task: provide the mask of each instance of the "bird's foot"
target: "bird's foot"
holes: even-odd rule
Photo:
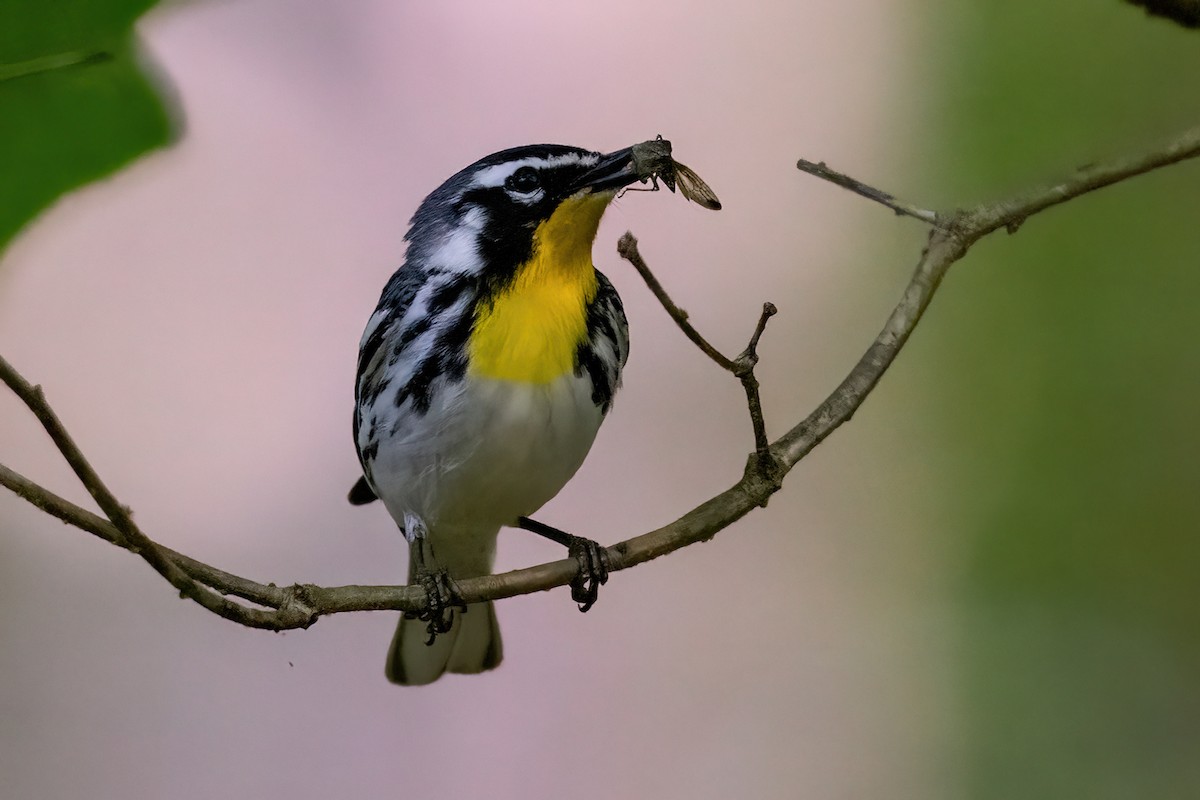
[[[585,538],[572,536],[568,546],[568,554],[577,561],[580,570],[570,583],[572,599],[579,604],[580,612],[586,612],[591,608],[598,598],[599,587],[607,582],[609,573],[610,561],[607,550],[596,542]]]
[[[607,582],[611,566],[609,554],[605,548],[596,542],[585,538],[579,537],[527,517],[518,517],[517,526],[568,547],[568,555],[576,561],[580,569],[570,583],[572,598],[578,604],[581,612],[587,612],[597,600],[599,587]]]
[[[452,628],[456,609],[465,614],[468,608],[456,586],[446,570],[438,566],[436,561],[424,522],[417,515],[407,514],[405,518],[405,533],[410,543],[410,556],[413,561],[413,582],[421,587],[427,596],[424,610],[418,613],[406,612],[407,616],[427,623],[426,630],[429,636],[426,645],[432,645],[439,634],[447,633]]]
[[[411,616],[427,623],[426,630],[429,636],[426,645],[432,645],[438,635],[449,632],[453,624],[456,609],[465,614],[467,609],[453,581],[444,568],[418,572],[416,582],[426,593],[426,606],[424,610]]]

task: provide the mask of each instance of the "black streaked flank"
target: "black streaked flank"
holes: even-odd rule
[[[440,314],[458,301],[464,291],[476,283],[475,277],[470,275],[458,275],[447,281],[435,290],[430,297],[426,311],[430,315]]]
[[[416,338],[430,329],[436,318],[459,300],[463,293],[477,281],[471,276],[459,276],[448,281],[433,292],[430,297],[424,315],[403,329],[394,344],[389,359],[389,366],[394,366],[407,348]],[[407,309],[393,313],[394,317],[402,317],[408,310]]]
[[[389,358],[389,366],[394,366],[414,339],[427,331],[432,326],[433,318],[429,316],[424,316],[414,322],[404,329],[393,346]]]
[[[388,309],[388,315],[378,323],[370,335],[361,345],[358,362],[358,373],[359,379],[356,384],[356,400],[360,398],[366,370],[389,332],[392,324],[404,315],[425,282],[425,277],[419,270],[402,268],[393,274],[383,289],[377,309]]]
[[[581,375],[586,372],[592,383],[592,399],[605,415],[611,407],[614,395],[620,384],[620,371],[628,357],[627,341],[614,330],[614,323],[623,330],[627,330],[627,322],[620,297],[604,273],[597,271],[598,288],[596,296],[587,308],[587,325],[588,339],[577,348],[575,375]],[[607,340],[616,359],[616,363],[609,363],[601,356],[597,344]]]
[[[411,410],[422,416],[428,412],[431,404],[431,393],[433,381],[439,376],[443,376],[452,383],[462,379],[466,372],[467,362],[467,345],[474,322],[473,314],[468,311],[460,316],[454,323],[441,332],[432,348],[425,355],[409,380],[397,393],[393,402],[398,409],[411,399]]]

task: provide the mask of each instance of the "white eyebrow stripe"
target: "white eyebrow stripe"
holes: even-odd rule
[[[474,173],[473,178],[474,185],[478,187],[497,187],[502,185],[509,176],[522,167],[529,166],[536,168],[551,168],[570,165],[593,166],[599,161],[599,156],[592,154],[564,154],[550,157],[531,157],[486,167]]]

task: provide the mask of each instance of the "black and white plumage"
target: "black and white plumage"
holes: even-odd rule
[[[357,504],[379,497],[413,544],[430,546],[438,564],[453,579],[490,573],[499,529],[533,513],[556,494],[581,465],[618,388],[628,353],[627,324],[619,296],[607,278],[591,265],[591,246],[601,214],[617,190],[637,179],[628,150],[608,155],[557,145],[535,145],[492,154],[456,174],[426,198],[412,219],[405,262],[388,282],[360,342],[353,432],[364,475],[349,496]],[[502,649],[491,603],[471,608],[427,647],[427,626],[415,619],[402,619],[388,659],[388,677],[397,683],[426,684],[446,672],[481,672],[499,664]],[[418,578],[412,562],[409,582]]]

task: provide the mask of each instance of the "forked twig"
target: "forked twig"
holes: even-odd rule
[[[673,301],[640,254],[636,237],[628,230],[618,241],[618,254],[636,269],[660,303],[682,331],[700,350],[719,366],[739,379],[745,389],[754,435],[756,453],[760,459],[767,457],[768,442],[759,392],[759,384],[753,370],[758,363],[757,346],[769,319],[778,312],[773,303],[765,303],[755,330],[745,350],[736,358],[730,359],[708,342],[690,322],[688,313]]]
[[[104,483],[84,456],[46,400],[41,387],[29,384],[4,358],[0,356],[0,378],[32,411],[77,477],[107,517],[119,539],[115,543],[140,556],[183,595],[222,617],[250,626],[259,626],[266,621],[262,611],[241,605],[213,591],[189,575],[136,525],[128,508],[121,504]],[[6,478],[20,477],[5,468]],[[43,509],[51,501],[44,498]]]

